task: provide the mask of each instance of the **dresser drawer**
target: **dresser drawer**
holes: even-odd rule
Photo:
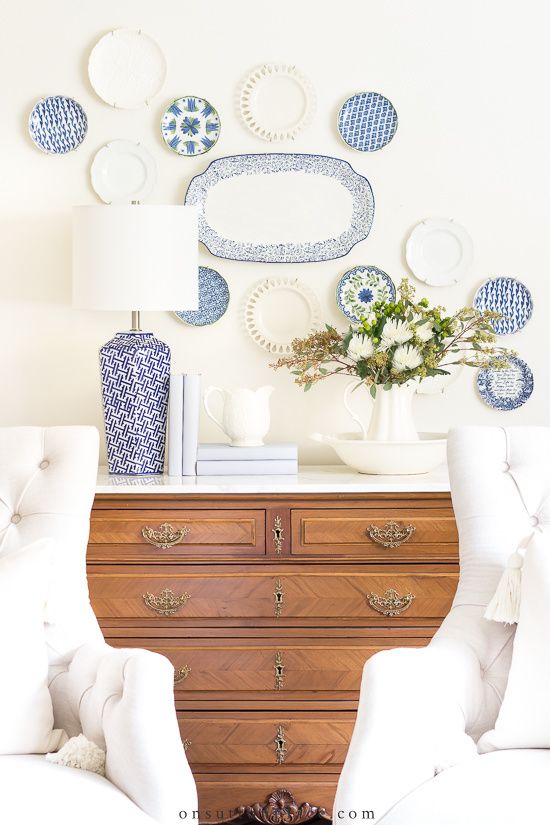
[[[317,765],[343,764],[353,729],[354,717],[353,713],[313,714],[295,715],[266,713],[253,719],[254,714],[240,714],[238,718],[227,714],[189,714],[178,712],[181,736],[186,748],[187,756],[192,769],[205,765],[254,765],[258,766]]]
[[[222,556],[229,553],[233,556],[263,556],[265,552],[265,510],[179,510],[147,510],[139,511],[93,510],[91,519],[88,557],[90,561],[111,559],[116,560],[155,560],[184,558],[200,555]]]
[[[98,619],[134,619],[145,618],[180,619],[265,618],[274,621],[310,618],[322,620],[359,619],[370,622],[390,621],[397,624],[404,618],[442,619],[449,611],[457,584],[457,572],[425,572],[416,568],[405,573],[386,566],[375,572],[364,566],[356,570],[342,567],[335,570],[308,567],[306,571],[280,566],[267,572],[245,569],[209,574],[187,570],[159,572],[158,568],[142,568],[137,572],[104,571],[98,566],[90,566],[88,580],[92,605]]]
[[[292,555],[341,556],[361,557],[374,560],[454,560],[458,558],[458,536],[452,508],[424,509],[357,509],[294,509],[291,514],[292,536]]]

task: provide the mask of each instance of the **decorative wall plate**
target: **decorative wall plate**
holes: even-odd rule
[[[477,378],[477,385],[481,398],[492,408],[505,411],[513,410],[525,404],[533,392],[534,384],[533,373],[527,364],[521,359],[515,356],[511,356],[506,359],[509,363],[509,367],[501,370],[489,369],[480,369]]]
[[[289,263],[328,260],[346,255],[354,245],[368,236],[374,218],[374,197],[368,180],[356,172],[346,161],[326,156],[303,154],[270,153],[237,155],[214,160],[204,172],[191,180],[184,203],[197,206],[199,215],[199,238],[212,254],[221,257],[246,261]]]
[[[213,324],[223,316],[228,306],[230,297],[228,284],[220,274],[211,268],[200,266],[198,278],[198,310],[186,311],[176,311],[175,314],[179,319],[187,324],[197,326],[204,326]]]
[[[245,327],[252,339],[261,347],[269,352],[282,355],[290,353],[293,339],[303,337],[321,327],[321,310],[319,302],[314,292],[297,279],[266,279],[256,286],[250,294],[246,302],[244,314]]]
[[[244,122],[256,136],[268,141],[275,141],[293,139],[311,120],[315,110],[316,99],[313,87],[309,80],[294,66],[283,64],[269,63],[256,68],[248,77],[242,85],[239,100],[240,113]]]
[[[414,228],[406,243],[406,258],[409,268],[418,279],[432,286],[443,286],[457,284],[470,268],[473,258],[473,242],[465,228],[451,219],[431,218],[423,221]]]
[[[201,155],[209,151],[216,143],[219,137],[221,126],[219,115],[214,107],[207,100],[194,96],[186,96],[174,100],[165,112],[161,120],[161,130],[163,138],[168,147],[180,155],[189,156]]]
[[[367,316],[373,304],[379,301],[394,301],[396,297],[396,288],[390,277],[382,270],[374,266],[357,266],[347,271],[340,279],[336,289],[336,298],[338,306],[344,315],[353,322],[357,323],[361,321],[361,316]]]
[[[391,102],[381,94],[372,91],[357,94],[352,96],[345,101],[338,114],[338,130],[344,141],[351,147],[359,151],[376,151],[387,145],[393,137],[397,128],[397,113]]]
[[[87,117],[81,105],[74,99],[58,95],[45,98],[38,101],[33,108],[29,116],[28,125],[29,135],[37,147],[48,154],[65,154],[77,148],[82,142],[86,136],[88,127]]]
[[[161,49],[153,39],[140,31],[122,28],[110,32],[102,37],[93,48],[88,63],[88,73],[91,85],[98,96],[111,106],[123,109],[137,109],[148,103],[162,88],[166,74],[166,61]]]
[[[114,140],[105,145],[96,153],[91,168],[91,180],[93,188],[100,198],[106,203],[123,204],[145,200],[152,190],[156,182],[157,172],[155,161],[151,154],[137,142],[126,140]]]
[[[516,333],[524,327],[531,317],[533,308],[533,303],[531,293],[523,283],[513,278],[507,277],[498,277],[489,279],[479,287],[474,297],[474,307],[481,311],[486,310],[494,311],[504,315],[502,319],[493,322],[493,327],[497,335],[504,335]]]

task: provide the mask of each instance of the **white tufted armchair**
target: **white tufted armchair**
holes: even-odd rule
[[[398,649],[379,653],[365,664],[356,726],[337,790],[333,816],[335,824],[367,820],[390,825],[516,825],[547,820],[550,773],[550,750],[507,750],[479,755],[475,744],[483,732],[493,728],[506,687],[513,643],[514,628],[486,620],[483,615],[510,555],[537,526],[550,523],[550,427],[462,427],[449,433],[448,454],[453,504],[459,531],[460,553],[460,580],[452,609],[428,647],[421,649]]]
[[[55,575],[50,601],[55,622],[45,625],[50,662],[50,691],[53,702],[56,728],[64,729],[69,737],[82,733],[106,751],[106,777],[49,763],[42,755],[0,756],[0,823],[26,825],[31,822],[87,825],[182,822],[184,817],[191,820],[197,808],[196,790],[180,738],[173,702],[173,668],[165,657],[143,650],[112,649],[105,643],[89,603],[85,563],[90,511],[94,494],[98,452],[98,433],[92,427],[0,428],[0,555],[9,554],[39,538],[52,537],[56,544]],[[17,616],[13,617],[11,632],[17,633]]]

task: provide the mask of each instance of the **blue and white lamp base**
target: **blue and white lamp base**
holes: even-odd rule
[[[170,364],[170,350],[168,346],[154,337],[152,333],[137,331],[119,333],[100,349],[100,359],[108,465],[110,474],[162,474],[164,467]]]

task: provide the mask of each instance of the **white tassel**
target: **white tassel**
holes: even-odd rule
[[[518,622],[519,618],[521,599],[521,579],[523,560],[523,555],[517,550],[510,557],[507,565],[498,584],[494,595],[487,607],[484,615],[486,619],[507,624],[513,624]]]

